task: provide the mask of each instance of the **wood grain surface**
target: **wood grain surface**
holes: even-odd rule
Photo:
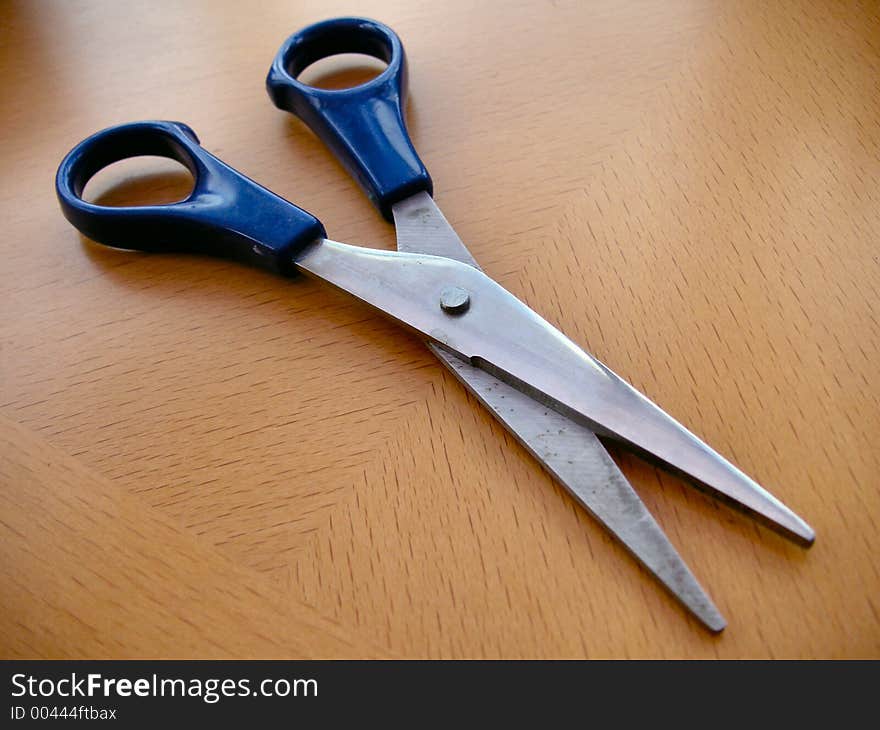
[[[400,33],[410,58],[410,131],[435,180],[436,198],[484,269],[769,488],[816,527],[817,543],[806,552],[622,451],[614,456],[727,617],[730,627],[716,638],[703,631],[580,509],[432,358],[420,342],[353,302],[308,280],[289,281],[223,261],[111,251],[85,240],[62,219],[52,180],[59,160],[79,139],[112,124],[152,117],[189,122],[206,148],[266,186],[319,215],[335,239],[392,249],[393,232],[309,130],[271,105],[262,86],[269,63],[285,36],[309,22],[353,10],[343,2],[117,2],[5,2],[0,7],[2,265],[0,279],[0,656],[18,657],[880,657],[880,323],[880,20],[876,3],[790,2],[364,2],[356,12],[385,21]],[[186,176],[131,164],[106,171],[87,192],[103,202],[169,199],[186,194]]]

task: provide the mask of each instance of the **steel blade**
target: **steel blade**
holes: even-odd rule
[[[609,436],[683,474],[723,498],[760,517],[782,533],[808,545],[814,539],[813,530],[793,512],[667,414],[478,269],[450,258],[361,248],[323,239],[299,254],[296,267],[330,283],[373,306],[455,354],[602,435]],[[467,294],[467,310],[446,311],[444,299],[450,289]]]
[[[711,631],[719,632],[726,626],[725,620],[604,447],[591,430],[571,420],[494,377],[433,345],[428,345],[438,357],[507,429],[577,501],[589,513],[613,535],[684,607]]]
[[[394,205],[392,209],[396,233],[398,251],[439,256],[455,260],[479,269],[478,264],[428,193],[420,192]]]
[[[489,374],[428,342],[428,347],[479,401],[590,514],[602,525],[690,612],[710,630],[719,632],[726,625],[723,618],[601,443],[589,429],[569,419]],[[428,193],[419,193],[393,206],[398,251],[443,256],[480,268]]]

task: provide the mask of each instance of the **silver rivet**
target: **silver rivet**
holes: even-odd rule
[[[458,286],[449,286],[442,290],[440,296],[440,306],[446,312],[452,314],[460,314],[464,312],[468,309],[470,303],[470,299],[468,291]]]

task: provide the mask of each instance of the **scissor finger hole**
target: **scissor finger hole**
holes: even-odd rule
[[[192,173],[181,163],[173,159],[156,156],[139,156],[118,161],[101,169],[88,181],[82,195],[82,199],[92,204],[112,207],[172,204],[186,199],[192,192],[195,184]]]
[[[342,53],[322,58],[317,60],[304,69],[297,77],[298,81],[308,86],[319,89],[336,90],[353,88],[367,83],[382,74],[387,67],[387,63],[380,59],[369,55],[357,53]]]

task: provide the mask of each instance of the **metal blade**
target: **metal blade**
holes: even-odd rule
[[[428,345],[438,357],[475,395],[481,402],[593,517],[599,521],[680,603],[712,632],[724,630],[725,620],[604,447],[591,430],[569,419],[492,376],[433,345]]]
[[[392,209],[396,233],[398,251],[439,256],[455,260],[479,269],[478,264],[428,193],[421,192],[395,204]]]
[[[716,632],[724,629],[725,621],[601,443],[589,429],[567,418],[484,371],[429,343],[428,347],[438,358],[487,409],[591,515],[601,523],[688,610],[709,629]],[[393,206],[398,250],[447,257],[480,268],[429,194],[419,193]]]
[[[685,474],[715,494],[762,518],[782,533],[808,545],[814,540],[814,531],[793,512],[607,368],[478,269],[450,258],[366,249],[323,239],[300,253],[295,262],[298,268],[330,283],[373,306],[455,354],[593,430],[613,438],[642,453],[653,456],[668,467]],[[454,291],[454,307],[449,307],[447,292]]]

